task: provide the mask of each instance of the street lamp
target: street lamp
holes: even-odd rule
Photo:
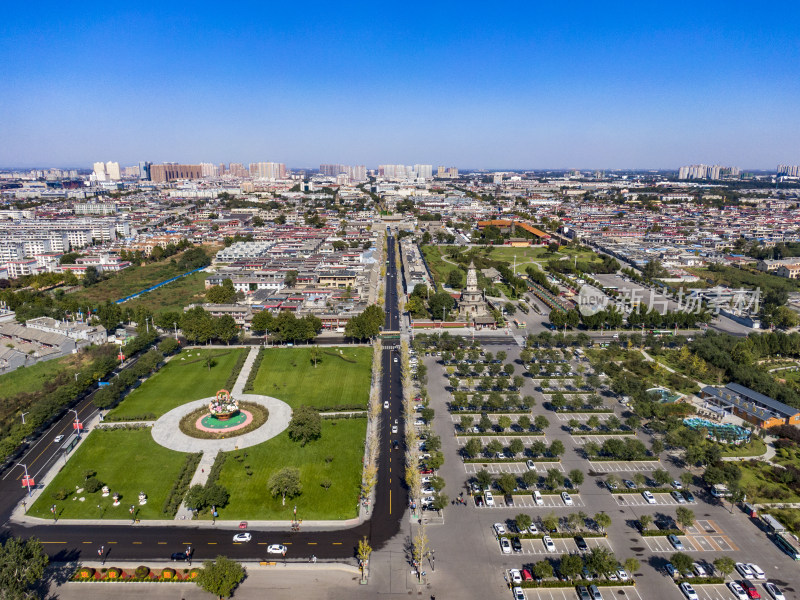
[[[24,477],[22,481],[23,486],[28,488],[29,497],[33,496],[31,488],[35,483],[33,479],[29,477],[26,465],[21,463],[17,463],[17,465],[21,465],[24,469],[25,473],[24,472]]]
[[[75,413],[75,427],[78,438],[80,438],[81,426],[79,419],[77,410],[73,409],[67,409],[71,412]]]
[[[173,322],[174,330],[175,339],[177,340],[178,339],[177,332],[177,322]]]
[[[74,373],[76,384],[78,380],[78,376],[82,373],[79,372]]]
[[[24,426],[25,422],[25,416],[27,413],[28,415],[30,411],[26,412],[22,412],[21,415],[22,423]]]

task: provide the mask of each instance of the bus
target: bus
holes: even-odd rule
[[[778,547],[796,561],[800,561],[800,545],[796,537],[788,533],[778,533],[775,537],[775,542]]]
[[[778,533],[785,533],[786,529],[777,519],[772,516],[768,514],[763,514],[761,517],[763,521],[773,532]]]

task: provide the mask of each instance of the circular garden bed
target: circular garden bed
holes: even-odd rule
[[[186,415],[180,420],[179,427],[181,432],[191,437],[202,439],[221,439],[239,436],[253,431],[265,424],[269,416],[269,411],[262,405],[250,402],[239,402],[240,414],[244,417],[240,422],[236,420],[219,421],[219,427],[207,426],[214,421],[206,418],[209,414],[209,408],[204,406]],[[197,424],[202,423],[201,428]]]

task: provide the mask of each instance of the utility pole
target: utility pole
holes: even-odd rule
[[[27,413],[28,415],[30,411],[26,412],[22,412],[21,414],[22,422],[23,426],[25,423],[25,416]]]

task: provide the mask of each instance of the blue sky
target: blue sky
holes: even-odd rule
[[[294,168],[336,162],[348,164],[413,163],[454,165],[464,168],[670,168],[698,162],[773,169],[779,163],[800,164],[800,8],[797,2],[748,4],[732,2],[546,3],[542,2],[394,4],[376,3],[151,3],[78,2],[6,4],[0,31],[0,166],[87,165],[96,160],[201,162],[278,161]]]

